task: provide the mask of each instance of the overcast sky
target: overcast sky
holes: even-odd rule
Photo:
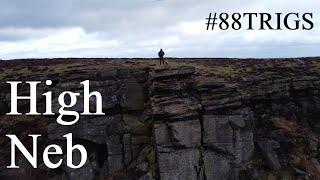
[[[320,56],[320,0],[314,0],[258,0],[169,0],[0,0],[0,59],[51,57],[155,57],[159,48],[163,48],[168,56],[173,57],[284,57],[309,56]],[[290,31],[286,30],[280,31],[250,31],[246,30],[236,31],[206,31],[205,19],[210,12],[297,12],[301,13],[310,12],[314,13],[313,21],[316,25],[312,31]]]

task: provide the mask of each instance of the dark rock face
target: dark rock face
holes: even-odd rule
[[[268,165],[271,169],[276,171],[281,169],[281,167],[280,163],[278,159],[277,153],[275,152],[275,148],[276,149],[280,148],[280,144],[277,141],[273,140],[258,140],[257,144],[261,150],[262,154],[266,161]]]
[[[200,150],[201,144],[201,124],[199,118],[198,102],[188,90],[192,91],[193,84],[191,77],[195,70],[194,68],[190,67],[183,70],[185,67],[172,68],[174,69],[162,68],[151,70],[151,103],[153,107],[154,121],[154,135],[156,144],[158,164],[159,164],[159,179],[198,179],[201,175],[201,165],[199,162],[201,154]]]
[[[112,126],[109,124],[120,122],[121,120],[121,116],[119,115],[116,115],[112,116],[107,116],[103,117],[91,118],[80,119],[79,122],[72,126],[62,126],[57,123],[53,123],[49,125],[48,130],[48,138],[51,139],[64,139],[63,136],[64,135],[68,133],[72,133],[74,138],[82,139],[90,141],[99,144],[105,144],[106,140],[107,134],[106,130],[108,126]]]
[[[320,165],[319,161],[320,133],[320,63],[318,59],[302,59],[303,63],[298,63],[294,60],[211,60],[194,60],[178,61],[182,65],[157,67],[144,62],[126,61],[114,62],[96,61],[92,64],[88,62],[84,66],[80,63],[60,72],[48,72],[44,74],[35,74],[28,79],[36,78],[44,80],[49,77],[54,81],[53,93],[54,97],[64,90],[82,91],[79,82],[90,79],[90,91],[99,91],[103,97],[103,110],[106,116],[82,116],[74,126],[62,126],[56,123],[54,117],[45,117],[38,119],[19,120],[14,124],[6,124],[9,120],[2,116],[1,136],[13,130],[21,135],[26,136],[20,127],[30,123],[37,127],[31,131],[45,133],[48,137],[42,145],[53,142],[65,149],[62,136],[68,133],[73,133],[74,141],[85,146],[88,152],[88,160],[82,168],[74,170],[63,166],[55,171],[44,168],[35,170],[21,160],[21,169],[32,179],[128,179],[151,180],[155,179],[186,180],[233,180],[256,179],[320,179]],[[19,178],[24,174],[19,171],[4,169],[9,161],[7,155],[0,158],[0,177],[11,178]],[[2,114],[8,110],[10,100],[8,85],[0,84],[4,91],[0,93],[0,110]],[[82,98],[79,98],[79,104],[72,110],[83,111]],[[28,103],[22,102],[19,107],[22,111],[28,108]],[[43,99],[39,98],[39,110],[44,111]],[[53,100],[54,111],[58,113],[59,103]],[[28,94],[27,87],[21,87],[22,93]],[[47,88],[40,86],[38,92],[44,92]],[[95,102],[93,97],[90,102],[94,111]],[[14,76],[6,75],[6,79],[15,79]],[[5,149],[0,150],[5,155]],[[45,121],[50,123],[40,123]]]

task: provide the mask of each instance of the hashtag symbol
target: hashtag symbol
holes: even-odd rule
[[[215,13],[214,12],[214,17],[212,17],[212,13],[209,13],[209,17],[207,19],[206,17],[207,23],[206,22],[207,28],[208,31],[210,29],[210,25],[211,26],[211,30],[214,30],[214,26],[218,23],[216,23],[217,16],[216,18],[217,14]]]

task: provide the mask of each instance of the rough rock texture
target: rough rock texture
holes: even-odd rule
[[[127,179],[150,180],[156,179],[173,180],[236,180],[259,179],[265,180],[282,179],[320,179],[320,135],[320,58],[315,58],[295,59],[172,59],[169,66],[157,66],[155,61],[139,59],[114,60],[110,59],[71,59],[37,60],[20,60],[0,62],[0,132],[1,136],[0,179],[111,179]],[[90,80],[90,91],[99,91],[103,97],[103,110],[106,116],[82,116],[74,126],[62,126],[56,123],[56,116],[5,116],[10,106],[10,86],[4,82],[11,80],[43,80],[51,79],[54,83],[50,87],[40,84],[38,90],[38,111],[45,112],[44,97],[40,95],[48,90],[53,92],[53,110],[57,113],[60,107],[56,97],[65,90],[83,93],[81,81]],[[56,170],[47,169],[40,160],[38,169],[33,169],[20,154],[17,160],[21,168],[17,170],[5,169],[10,161],[10,144],[5,134],[15,133],[27,147],[31,149],[31,140],[26,134],[42,134],[39,150],[51,143],[59,144],[65,151],[66,145],[62,136],[68,133],[73,133],[74,142],[84,145],[89,153],[86,165],[79,169],[68,169],[65,164]],[[75,106],[69,109],[81,112],[84,108],[82,95]],[[19,101],[19,111],[28,112],[28,101]],[[18,91],[23,95],[29,94],[28,86],[22,85]],[[90,99],[91,111],[96,110],[95,98]],[[79,154],[75,154],[75,161],[79,161]]]

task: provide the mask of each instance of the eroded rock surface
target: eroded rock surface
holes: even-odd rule
[[[1,153],[0,164],[0,178],[57,179],[129,179],[150,180],[154,179],[175,180],[222,180],[263,179],[320,179],[319,157],[320,135],[320,58],[307,58],[306,59],[256,60],[221,59],[207,60],[201,59],[171,60],[170,66],[156,66],[154,61],[142,60],[73,60],[67,63],[63,60],[38,60],[4,62],[0,63],[6,70],[1,71],[0,114]],[[10,108],[10,88],[5,80],[46,80],[50,78],[53,82],[52,87],[39,86],[38,107],[42,113],[45,109],[44,99],[40,94],[51,89],[55,98],[62,92],[68,90],[82,93],[81,81],[90,80],[90,91],[100,91],[103,97],[103,110],[106,116],[82,116],[74,126],[61,126],[55,122],[55,117],[30,117],[25,116],[9,117],[4,115]],[[49,143],[57,143],[65,150],[65,146],[62,135],[73,132],[74,142],[84,145],[88,152],[88,160],[82,169],[72,170],[64,166],[54,170],[45,168],[33,169],[20,157],[21,170],[9,170],[4,167],[9,163],[8,140],[4,136],[9,133],[15,133],[30,147],[31,143],[26,134],[42,133],[44,138],[40,143],[40,149]],[[19,110],[25,112],[28,108],[28,101],[20,101]],[[82,97],[81,96],[79,102],[72,110],[83,111]],[[57,99],[53,99],[53,111],[58,113],[59,105]],[[19,90],[22,94],[28,94],[28,86],[21,86]],[[93,97],[90,101],[91,111],[95,110],[95,100]]]

